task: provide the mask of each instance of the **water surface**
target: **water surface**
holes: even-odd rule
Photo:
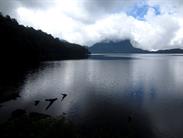
[[[182,138],[183,134],[183,69],[183,55],[167,54],[103,54],[105,55],[96,54],[85,60],[73,60],[44,62],[36,72],[27,74],[26,78],[19,89],[21,97],[4,103],[0,109],[1,120],[5,118],[14,110],[18,108],[27,110],[28,112],[34,111],[49,114],[53,116],[63,115],[67,117],[77,124],[90,125],[87,127],[93,127],[103,125],[110,125],[119,128],[123,126],[122,124],[128,123],[129,116],[138,126],[145,133],[146,129],[149,129],[153,131],[157,137],[168,137]],[[46,107],[50,103],[44,99],[57,98],[57,99],[46,111]],[[40,102],[37,106],[33,105],[35,100],[39,100]],[[61,101],[63,93],[68,95]]]

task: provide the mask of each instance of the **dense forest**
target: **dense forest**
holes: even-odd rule
[[[0,72],[0,102],[7,101],[5,100],[11,99],[18,96],[18,92],[16,91],[19,86],[24,79],[28,71],[32,71],[38,68],[41,61],[54,60],[72,59],[76,59],[87,58],[89,52],[87,48],[76,44],[72,44],[68,42],[55,38],[51,35],[44,32],[40,30],[36,30],[31,27],[26,27],[22,25],[19,25],[17,21],[9,16],[4,17],[1,13],[0,16],[0,65],[1,63]]]
[[[40,30],[35,30],[34,28],[30,27],[26,27],[22,25],[19,25],[17,21],[9,16],[4,17],[1,13],[0,16],[0,44],[1,42],[0,49],[0,56],[1,62],[9,62],[9,61],[18,63],[22,62],[24,64],[33,62],[33,63],[45,60],[54,60],[67,59],[86,58],[88,54],[88,52],[87,48],[76,44],[72,44],[68,42],[55,38],[51,35],[44,32]]]

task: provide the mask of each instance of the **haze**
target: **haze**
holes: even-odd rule
[[[35,28],[40,29],[55,36],[73,43],[90,46],[98,42],[106,40],[115,41],[119,41],[127,39],[130,39],[134,47],[136,47],[147,50],[155,50],[177,48],[183,48],[183,1],[181,0],[119,0],[36,0],[0,0],[0,11],[5,15],[9,15],[17,19],[19,23],[20,23],[26,26],[30,26]]]

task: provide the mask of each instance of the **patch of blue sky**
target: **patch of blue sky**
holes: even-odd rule
[[[153,8],[154,10],[155,15],[159,15],[161,14],[160,10],[160,6],[158,5],[150,6],[146,3],[148,2],[143,1],[142,2],[135,5],[133,5],[135,6],[131,8],[127,13],[129,16],[133,16],[135,18],[139,20],[145,20],[144,18],[147,13],[149,9],[149,8]]]
[[[159,5],[156,5],[152,7],[154,9],[155,13],[155,15],[160,15],[161,14],[160,7]]]

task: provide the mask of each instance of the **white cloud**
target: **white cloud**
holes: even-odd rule
[[[16,17],[20,23],[34,27],[42,30],[52,34],[57,37],[59,37],[68,41],[84,45],[90,45],[107,39],[108,40],[118,41],[126,39],[130,39],[134,42],[133,45],[140,48],[150,50],[154,50],[174,48],[183,48],[183,0],[169,0],[165,2],[164,0],[131,0],[127,1],[115,0],[53,0],[51,2],[48,0],[45,1],[41,0],[35,4],[33,0],[21,2],[23,0],[18,0],[18,5],[17,3],[14,9],[17,13]],[[147,12],[143,20],[139,20],[127,14],[134,6],[134,5],[138,3],[146,3],[149,7]],[[156,15],[156,12],[153,6],[158,6],[161,13],[160,15]]]

